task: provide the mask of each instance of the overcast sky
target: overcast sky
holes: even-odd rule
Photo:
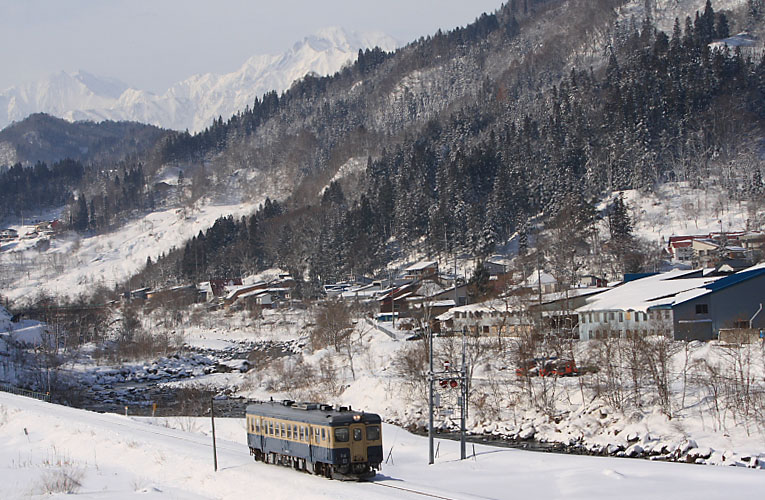
[[[0,0],[0,89],[39,79],[62,70],[69,71],[84,70],[100,76],[114,77],[134,87],[160,92],[175,82],[196,73],[208,72],[223,73],[233,71],[252,55],[281,53],[305,36],[327,26],[339,26],[353,32],[382,31],[405,43],[441,29],[449,29],[470,23],[483,12],[492,12],[501,6],[501,0],[156,0]]]

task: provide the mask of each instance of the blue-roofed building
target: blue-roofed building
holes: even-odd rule
[[[717,338],[721,329],[738,328],[750,328],[759,329],[765,328],[765,313],[758,312],[765,301],[765,266],[758,266],[718,279],[684,295],[680,295],[671,306],[675,340],[708,340]]]
[[[710,340],[718,338],[721,329],[742,328],[765,329],[765,312],[759,313],[761,304],[765,303],[765,265],[759,265],[730,275],[710,274],[700,271],[675,271],[627,280],[622,284],[594,297],[576,311],[579,317],[579,335],[582,340],[615,336],[626,337],[633,335],[666,335],[678,340]]]

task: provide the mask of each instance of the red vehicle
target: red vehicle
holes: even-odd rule
[[[556,357],[549,357],[547,358],[536,358],[524,361],[520,367],[516,369],[516,376],[538,376],[542,377],[549,376],[574,376],[580,374],[576,366],[574,361],[569,359],[563,359]]]

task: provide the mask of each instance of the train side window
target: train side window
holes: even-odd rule
[[[367,426],[366,431],[366,437],[368,441],[375,441],[380,439],[380,430],[379,426]]]
[[[301,441],[305,441],[305,428],[304,426],[300,426],[300,433],[299,440]]]
[[[258,433],[260,432],[260,423],[259,419],[254,419],[253,425],[254,423],[255,432]]]
[[[286,438],[286,431],[285,424],[281,423],[280,424],[280,437],[284,438],[285,436]]]
[[[321,430],[321,440],[323,441],[327,440],[326,439],[325,429],[323,427]]]
[[[335,442],[349,442],[349,431],[347,427],[339,427],[334,429],[334,438]]]
[[[293,435],[295,440],[299,439],[298,438],[298,427],[297,425],[293,425]]]
[[[317,443],[320,441],[320,430],[319,428],[315,428],[315,433],[314,431],[315,437],[316,438],[314,438]]]
[[[292,439],[293,434],[292,430],[292,426],[289,424],[287,424],[287,436],[285,436],[289,439]]]

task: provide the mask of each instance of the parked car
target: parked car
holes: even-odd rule
[[[516,370],[516,376],[574,376],[580,374],[573,360],[555,357],[542,357],[524,360]]]

